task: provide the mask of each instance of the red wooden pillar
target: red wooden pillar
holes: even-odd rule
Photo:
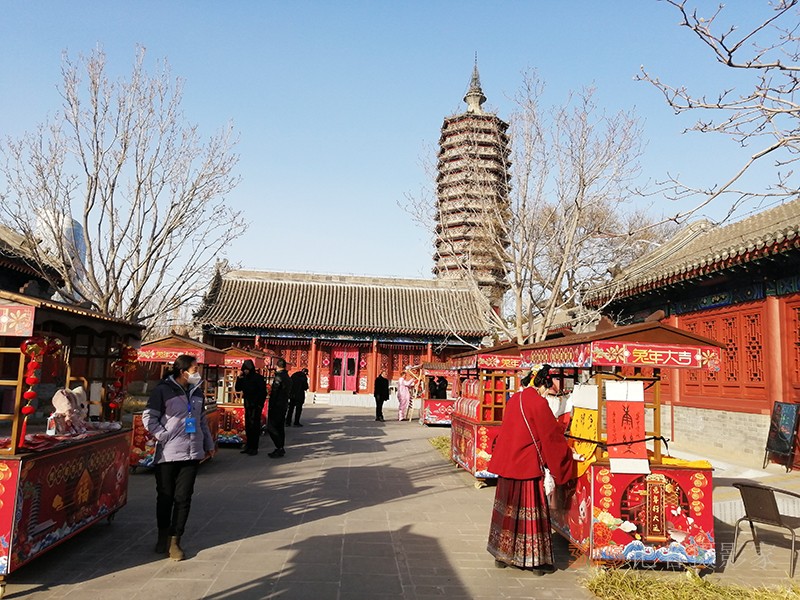
[[[428,341],[427,345],[426,356],[426,362],[431,362],[433,357],[432,350],[432,343]]]
[[[374,381],[379,371],[377,348],[377,340],[373,340],[370,355],[368,362],[367,376],[368,376],[367,387],[367,391],[370,395],[374,393]]]
[[[767,296],[765,315],[766,322],[765,333],[765,362],[767,366],[766,381],[766,402],[761,410],[762,414],[771,414],[773,403],[777,401],[785,401],[784,377],[783,350],[782,338],[781,299],[775,296]]]
[[[309,392],[315,392],[317,388],[318,376],[317,369],[318,371],[318,362],[316,338],[312,338],[309,354]]]

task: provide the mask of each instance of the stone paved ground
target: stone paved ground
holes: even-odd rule
[[[575,600],[592,597],[579,583],[591,572],[584,559],[571,556],[567,544],[556,535],[557,573],[541,577],[513,569],[497,570],[485,547],[494,489],[476,489],[470,476],[443,460],[427,439],[450,433],[447,428],[426,428],[414,423],[374,423],[368,409],[314,405],[304,410],[305,428],[288,428],[287,457],[273,461],[265,455],[272,448],[264,437],[260,456],[243,456],[235,449],[222,449],[215,459],[201,468],[185,543],[188,560],[176,563],[153,554],[155,485],[150,472],[131,475],[128,504],[111,524],[101,523],[10,575],[5,598],[200,599],[405,599],[559,598]],[[789,557],[788,542],[776,539],[783,546],[766,548],[759,559],[749,543],[734,566],[723,565],[710,578],[754,584],[786,584]],[[798,476],[785,477],[776,466],[764,471],[721,461],[720,482],[727,485],[742,474],[796,485]],[[718,520],[718,534],[723,545],[733,539],[730,526]],[[724,485],[718,489],[722,502],[735,502]]]

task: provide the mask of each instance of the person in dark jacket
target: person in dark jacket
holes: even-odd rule
[[[285,454],[285,420],[291,388],[291,381],[286,371],[286,361],[279,357],[276,361],[276,370],[272,385],[269,399],[267,421],[267,432],[276,447],[274,451],[267,454],[271,458],[282,458]]]
[[[375,420],[382,422],[384,421],[382,410],[383,403],[389,399],[389,380],[385,377],[386,371],[382,369],[374,383],[374,394],[376,405],[376,416]]]
[[[438,376],[436,382],[436,399],[447,399],[447,395],[448,383],[447,379],[443,376]]]
[[[237,379],[235,385],[235,391],[242,393],[244,404],[246,444],[241,453],[257,456],[261,431],[261,417],[267,393],[265,377],[256,372],[255,366],[252,360],[248,359],[242,363],[242,373]]]
[[[286,417],[285,426],[292,426],[292,417],[294,411],[294,426],[301,427],[300,418],[305,398],[305,392],[309,389],[308,378],[308,369],[304,369],[297,371],[291,375],[291,390],[289,398],[289,406]]]
[[[190,510],[194,484],[200,460],[213,454],[214,443],[205,414],[202,381],[196,358],[189,355],[180,355],[174,361],[170,374],[153,389],[143,414],[143,424],[156,441],[154,462],[157,497],[156,508],[158,538],[155,550],[159,553],[167,553],[172,560],[183,560],[185,556],[180,544]]]

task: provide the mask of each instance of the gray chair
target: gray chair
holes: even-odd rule
[[[791,535],[790,577],[793,577],[794,573],[796,534],[795,530],[800,529],[800,517],[783,515],[779,510],[775,494],[789,496],[800,500],[800,494],[760,484],[740,482],[732,485],[739,490],[744,505],[745,515],[736,521],[733,550],[731,557],[731,563],[735,562],[740,524],[744,519],[749,522],[756,550],[760,555],[760,548],[754,525],[756,523],[787,529]]]

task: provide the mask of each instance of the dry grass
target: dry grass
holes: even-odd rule
[[[692,569],[687,570],[684,576],[669,577],[663,574],[619,568],[606,570],[598,569],[584,583],[585,587],[601,600],[779,600],[800,599],[800,584],[793,583],[787,588],[762,587],[752,588],[735,585],[723,585],[703,579]]]
[[[451,458],[450,452],[451,438],[450,436],[437,436],[439,437],[430,438],[429,441],[439,452],[443,457],[449,461]]]

